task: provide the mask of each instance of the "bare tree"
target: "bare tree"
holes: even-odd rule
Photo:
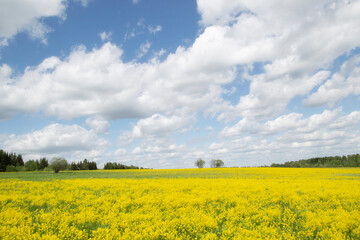
[[[222,160],[218,159],[212,159],[210,163],[210,166],[213,168],[219,168],[224,166],[224,162]]]
[[[196,160],[195,165],[196,166],[199,168],[203,168],[204,164],[205,166],[205,161],[202,159],[200,158]]]

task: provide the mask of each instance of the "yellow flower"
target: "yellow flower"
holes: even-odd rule
[[[133,178],[121,179],[82,179],[47,181],[39,182],[2,179],[0,174],[0,239],[351,239],[360,239],[360,169],[295,169],[273,168],[226,168],[220,169],[155,170],[131,171]],[[112,174],[127,174],[127,171],[113,171]]]

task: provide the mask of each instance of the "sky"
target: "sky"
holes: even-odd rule
[[[315,157],[354,154],[360,151],[360,0],[304,0],[300,1],[262,0],[167,0],[0,0],[0,148],[23,156],[24,160],[59,157],[76,162],[86,158],[102,167],[107,161],[150,168],[192,168],[198,158],[205,159],[207,168],[211,159],[222,159],[227,167],[260,166]]]

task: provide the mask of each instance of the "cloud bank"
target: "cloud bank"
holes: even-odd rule
[[[283,161],[293,157],[295,152],[301,158],[318,154],[340,154],[355,151],[360,146],[359,131],[359,111],[342,111],[342,101],[348,97],[360,95],[360,76],[359,55],[355,51],[360,45],[360,1],[294,1],[235,0],[197,0],[198,10],[201,17],[200,25],[203,29],[190,47],[179,46],[175,52],[170,53],[162,60],[156,57],[141,63],[136,60],[127,63],[122,60],[124,48],[111,42],[109,33],[104,32],[99,35],[105,43],[99,47],[88,49],[84,46],[77,46],[67,57],[61,58],[55,56],[44,59],[39,65],[27,67],[22,75],[14,77],[10,66],[3,64],[0,68],[0,119],[5,120],[24,112],[38,113],[66,120],[87,117],[86,123],[92,130],[75,127],[74,132],[84,132],[87,137],[83,142],[98,141],[98,135],[107,131],[111,120],[137,118],[137,123],[119,136],[120,146],[113,156],[121,156],[124,161],[137,161],[139,165],[157,165],[162,167],[193,166],[191,161],[199,156],[223,158],[233,165],[251,165],[276,160]],[[34,27],[41,30],[41,17],[51,16],[64,17],[65,2],[55,1],[46,1],[49,6],[38,11],[37,4],[32,4],[33,11],[28,11],[29,6],[8,2],[7,9],[11,12],[32,12],[19,19],[9,15],[7,23],[0,27],[0,36],[7,39],[24,30],[29,31]],[[218,134],[207,147],[196,149],[189,144],[177,142],[176,137],[185,126],[195,124],[201,117],[217,121],[220,126]],[[51,126],[28,135],[18,136],[24,148],[28,150],[26,140],[58,128],[66,132],[67,127]],[[301,98],[298,108],[311,109],[321,106],[321,111],[307,116],[292,109],[291,104]],[[145,42],[138,53],[137,59],[142,58],[149,50],[151,42]],[[232,102],[226,96],[227,88],[230,84],[235,91]],[[334,61],[340,57],[344,59],[339,70],[334,71]],[[139,138],[140,143],[127,150],[123,147]],[[40,147],[41,143],[35,142],[36,149],[45,151],[55,146]],[[162,31],[161,26],[148,28],[151,33]],[[45,39],[46,27],[45,28],[37,38]],[[11,138],[5,146],[11,146]]]
[[[4,42],[10,39],[20,32],[25,31],[32,37],[40,40],[45,44],[47,40],[47,34],[53,30],[48,26],[42,22],[42,19],[48,17],[57,17],[61,19],[65,19],[66,1],[64,0],[44,0],[40,1],[36,0],[6,0],[1,2],[0,19],[0,39],[3,39]]]

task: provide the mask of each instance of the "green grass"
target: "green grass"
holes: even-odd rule
[[[101,178],[109,178],[122,179],[126,178],[141,179],[168,178],[234,178],[239,177],[239,169],[235,168],[224,171],[221,169],[206,168],[202,169],[190,169],[144,170],[141,169],[137,170],[104,170],[82,171],[62,171],[58,173],[51,171],[18,172],[0,172],[0,179],[17,179],[27,181],[47,181],[69,179],[78,179]],[[257,177],[258,175],[245,170],[240,173],[242,178],[250,178]]]
[[[140,172],[140,170],[107,171],[101,170],[94,171],[62,171],[58,173],[54,173],[53,171],[45,171],[23,172],[12,172],[0,173],[0,179],[17,179],[27,181],[49,181],[54,180],[73,179],[77,179],[100,178],[142,178],[146,177],[146,174]]]
[[[209,168],[197,169],[177,169],[155,170],[135,169],[137,170],[103,170],[81,171],[62,171],[58,173],[51,171],[19,172],[0,172],[0,180],[9,179],[16,179],[26,181],[49,181],[69,179],[89,179],[93,178],[102,179],[106,178],[119,179],[124,179],[128,178],[137,179],[177,178],[237,178],[250,179],[255,178],[259,179],[276,178],[282,179],[295,177],[300,178],[311,178],[315,177],[319,174],[324,174],[331,178],[348,177],[355,179],[359,179],[360,175],[356,169],[357,168],[352,169],[338,168],[333,170],[330,174],[328,173],[329,169],[308,169],[261,168]],[[309,175],[309,171],[313,173]]]

